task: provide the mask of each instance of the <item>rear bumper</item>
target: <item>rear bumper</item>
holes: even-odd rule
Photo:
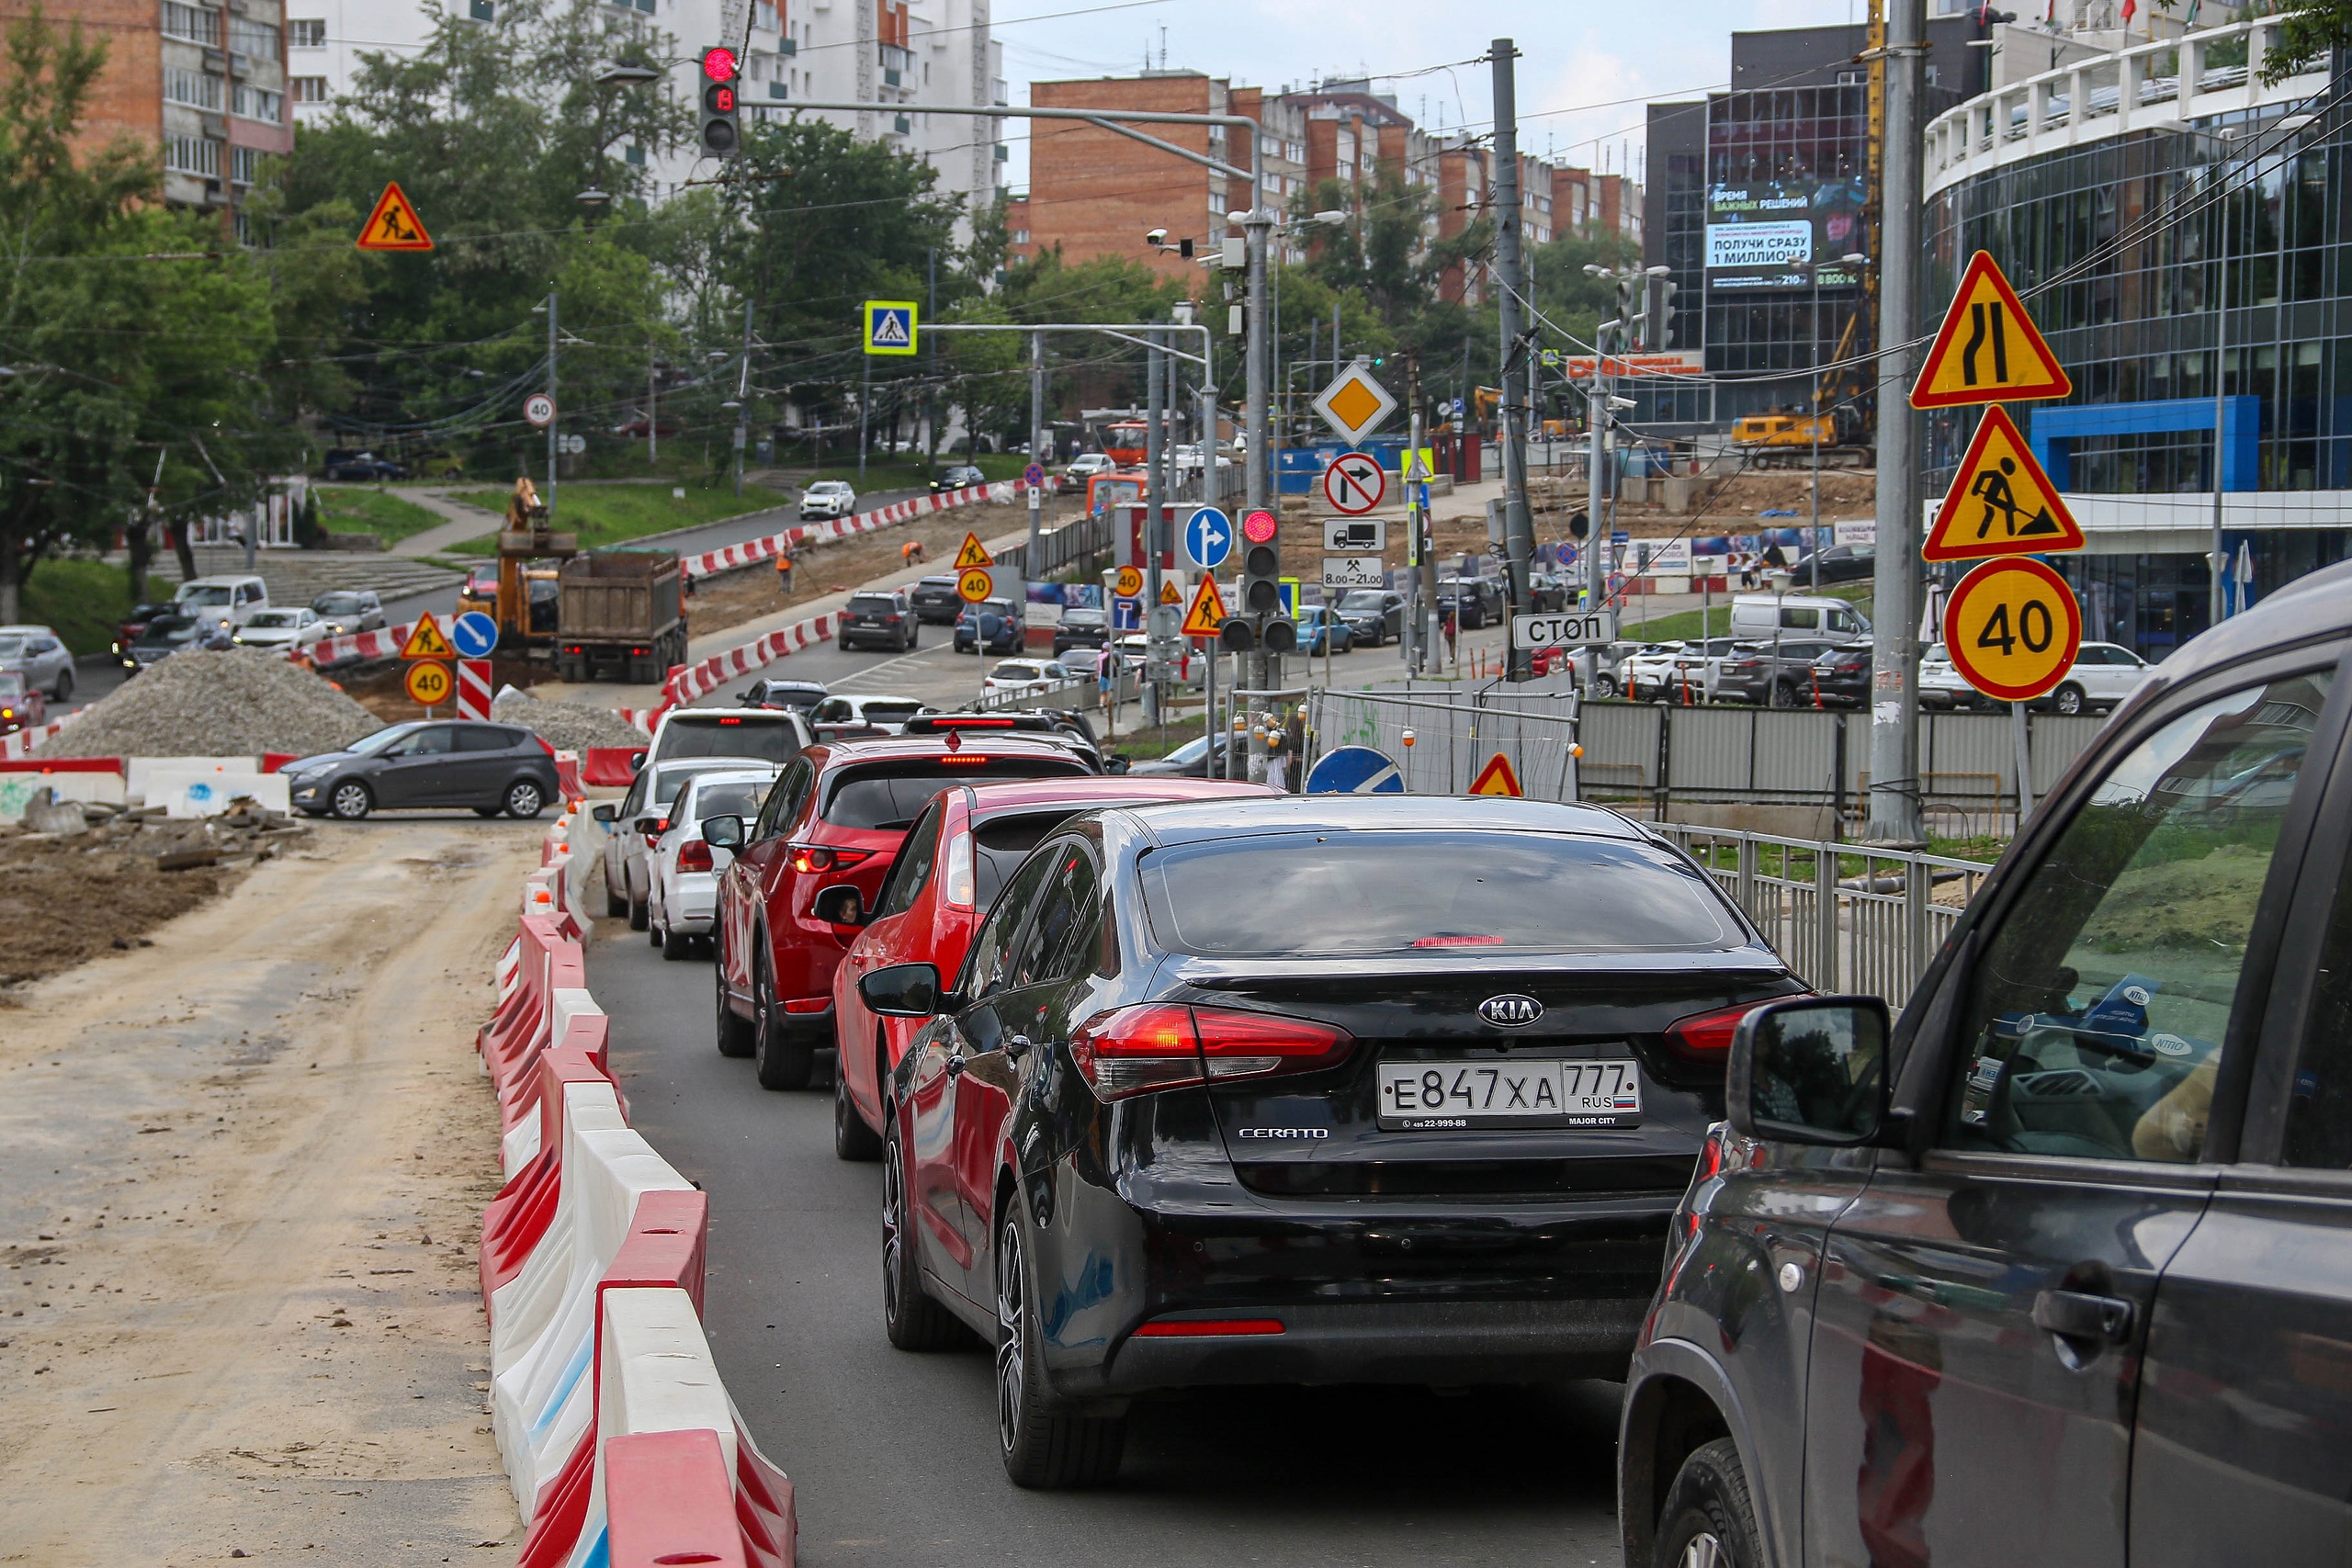
[[[1131,1336],[1114,1351],[1106,1371],[1103,1393],[1121,1393],[1182,1386],[1284,1383],[1391,1382],[1418,1383],[1519,1382],[1623,1375],[1647,1308],[1647,1297],[1595,1300],[1308,1304],[1269,1310],[1266,1319],[1282,1323],[1282,1333],[1170,1337]],[[1245,1314],[1221,1312],[1176,1317],[1223,1318]]]

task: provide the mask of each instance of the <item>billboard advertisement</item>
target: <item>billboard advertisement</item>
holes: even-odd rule
[[[1826,180],[1805,178],[1717,184],[1709,188],[1705,231],[1705,277],[1709,289],[1811,288],[1814,280],[1805,265],[1819,257],[1837,257],[1860,250],[1863,238],[1864,184],[1860,178]],[[1853,268],[1824,267],[1819,281],[1824,288],[1849,287],[1860,281]]]

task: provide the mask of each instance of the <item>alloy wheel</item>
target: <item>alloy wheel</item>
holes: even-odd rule
[[[882,1253],[886,1320],[895,1323],[903,1316],[907,1305],[900,1293],[905,1203],[900,1146],[894,1131],[888,1139],[884,1164],[883,1245]]]
[[[1023,1364],[1025,1339],[1025,1296],[1018,1221],[1010,1218],[1001,1231],[995,1263],[999,1337],[996,1352],[996,1376],[1001,1449],[1011,1452],[1020,1437],[1023,1421]]]
[[[365,785],[353,780],[338,785],[334,791],[331,801],[333,812],[339,818],[355,821],[365,818],[372,807],[372,799]]]
[[[1730,1561],[1718,1538],[1711,1532],[1702,1532],[1687,1542],[1680,1556],[1679,1568],[1724,1568]]]

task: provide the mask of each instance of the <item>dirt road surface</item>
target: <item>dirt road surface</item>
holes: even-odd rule
[[[542,826],[464,818],[324,827],[297,853],[261,866],[225,897],[152,931],[154,946],[106,956],[17,992],[24,1005],[0,1015],[0,1563],[188,1564],[243,1559],[354,1564],[509,1561],[522,1533],[482,1411],[489,1355],[472,1262],[481,1209],[497,1185],[495,1107],[470,1045]]]

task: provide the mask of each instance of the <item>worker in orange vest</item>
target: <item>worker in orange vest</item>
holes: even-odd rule
[[[780,593],[787,596],[792,592],[794,563],[788,552],[779,549],[775,558],[775,568]]]
[[[925,562],[925,554],[923,543],[921,539],[911,539],[901,546],[902,566]]]

